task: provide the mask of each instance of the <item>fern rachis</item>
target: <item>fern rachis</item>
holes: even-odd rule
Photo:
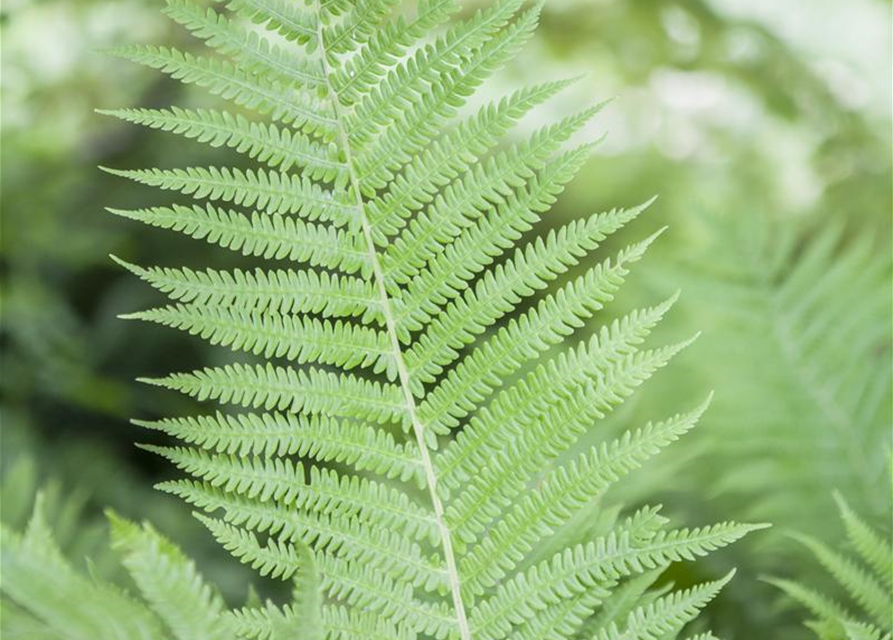
[[[444,511],[437,487],[437,477],[431,459],[424,426],[419,418],[408,372],[403,355],[403,351],[382,268],[380,264],[371,228],[362,197],[360,184],[354,166],[351,145],[344,126],[337,96],[334,102],[339,136],[347,165],[350,185],[356,197],[356,205],[378,295],[380,308],[384,318],[391,348],[391,356],[396,366],[397,374],[404,396],[408,417],[411,423],[424,473],[439,534],[449,579],[449,586],[455,609],[458,631],[463,639],[471,636],[460,588],[460,584],[450,532],[445,523]],[[330,81],[331,72],[324,50],[321,55],[327,90],[331,95],[336,95]],[[324,40],[321,22],[318,27],[317,38],[321,44]]]
[[[234,149],[266,167],[115,171],[119,175],[208,202],[115,213],[257,257],[284,259],[305,265],[299,269],[232,271],[144,268],[120,262],[177,303],[130,316],[179,328],[223,346],[257,355],[263,364],[237,363],[148,381],[250,412],[140,423],[186,442],[187,446],[148,446],[194,477],[161,485],[211,515],[198,516],[224,546],[262,572],[287,578],[295,574],[304,544],[311,546],[323,580],[323,620],[377,611],[398,634],[485,640],[571,636],[626,577],[729,544],[753,527],[731,523],[690,530],[668,530],[656,511],[643,510],[603,535],[538,556],[550,533],[592,505],[610,485],[692,428],[704,407],[634,431],[563,465],[556,462],[590,424],[610,412],[686,345],[641,346],[674,301],[630,313],[575,346],[548,356],[613,296],[654,237],[626,248],[545,296],[535,298],[645,209],[614,210],[570,223],[526,244],[520,244],[585,160],[593,145],[561,149],[601,108],[595,106],[538,131],[528,140],[500,148],[501,138],[523,115],[571,83],[564,80],[524,89],[461,118],[459,110],[488,77],[514,56],[535,28],[540,6],[524,10],[521,0],[502,0],[426,39],[456,8],[451,0],[421,2],[414,17],[396,15],[396,0],[318,0],[306,5],[280,0],[232,0],[230,17],[184,0],[168,0],[167,14],[239,64],[158,47],[128,47],[121,55],[201,86],[266,120],[218,110],[122,110],[109,113],[129,121]],[[669,598],[629,619],[631,625],[677,632],[718,589],[718,584]],[[266,637],[270,618],[289,620],[289,612],[273,607],[236,616],[245,637]],[[285,38],[285,43],[240,27],[240,17]],[[527,300],[534,304],[503,320]]]

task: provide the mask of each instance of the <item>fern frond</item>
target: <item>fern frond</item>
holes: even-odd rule
[[[473,221],[494,205],[502,205],[520,181],[529,179],[545,166],[548,157],[598,110],[594,108],[539,133],[532,140],[509,151],[498,154],[483,166],[468,171],[462,179],[448,186],[428,210],[414,219],[405,231],[389,247],[383,258],[383,269],[389,281],[402,284],[412,278],[435,256],[442,252],[465,228],[473,226]]]
[[[584,637],[594,636],[613,624],[620,624],[636,607],[649,604],[658,598],[661,594],[659,590],[649,591],[662,572],[659,568],[624,581],[600,607],[596,614],[581,627],[580,634]]]
[[[769,583],[774,585],[785,592],[793,599],[806,608],[815,616],[826,619],[848,619],[852,617],[852,613],[845,609],[838,603],[824,595],[797,582],[789,580],[769,579]]]
[[[288,520],[273,519],[276,515],[264,518],[263,513],[273,509],[253,508],[262,514],[251,513],[256,520],[241,522],[247,515],[236,509],[229,509],[224,520],[200,517],[217,539],[247,563],[246,556],[253,563],[266,556],[255,550],[255,533],[270,534],[267,545],[275,544],[284,549],[300,549],[303,544],[313,544],[320,557],[338,557],[373,569],[395,581],[411,581],[427,591],[447,588],[447,576],[445,568],[423,558],[420,546],[398,534],[369,525],[356,518],[345,522],[323,515],[294,515]],[[292,557],[276,559],[261,560],[273,574],[288,578],[292,569],[301,566]],[[230,525],[237,522],[242,526]]]
[[[607,410],[627,396],[684,345],[679,345],[668,348],[634,355],[625,362],[628,376],[607,374],[609,381],[604,388],[585,388],[581,396],[572,396],[564,405],[543,416],[544,431],[535,430],[531,437],[522,439],[518,446],[497,459],[493,473],[486,473],[468,481],[462,495],[455,498],[454,507],[447,512],[448,520],[460,539],[468,541],[474,540],[535,474],[535,465],[556,457],[560,450],[551,449],[546,433],[553,430],[555,442],[572,442],[580,432],[580,423],[588,418],[604,416],[598,409]],[[526,423],[526,415],[514,421],[513,426]],[[519,400],[522,405],[527,402]]]
[[[361,150],[356,162],[357,181],[374,188],[384,187],[393,177],[393,170],[410,161],[413,155],[422,149],[440,134],[442,125],[456,114],[458,110],[482,83],[519,52],[521,46],[532,34],[539,12],[537,8],[524,13],[515,24],[509,26],[503,32],[486,42],[469,61],[454,69],[439,82],[430,88],[416,108],[403,113],[367,148]]]
[[[401,0],[359,0],[350,7],[341,21],[323,32],[323,46],[326,52],[336,60],[336,55],[350,53],[368,41],[371,37],[386,21],[395,6],[399,5]]]
[[[301,545],[299,549],[299,564],[298,571],[293,581],[292,593],[294,602],[291,606],[292,615],[296,617],[304,635],[307,640],[323,640],[325,636],[325,629],[322,613],[322,595],[319,572],[313,552],[306,546]],[[296,625],[285,625],[279,629],[283,636],[287,637]]]
[[[125,319],[139,319],[182,330],[201,337],[210,343],[271,358],[285,358],[298,364],[313,363],[338,366],[348,370],[359,366],[373,369],[375,373],[387,372],[387,377],[392,380],[396,377],[396,369],[390,348],[388,335],[381,331],[339,321],[335,322],[272,312],[247,311],[230,307],[212,307],[176,304],[171,306],[120,316]]]
[[[506,247],[512,246],[539,218],[538,213],[548,208],[565,183],[572,177],[588,156],[590,148],[584,147],[561,156],[541,174],[532,180],[528,188],[508,197],[505,203],[489,216],[482,218],[460,238],[448,246],[446,250],[430,260],[426,271],[418,275],[408,284],[406,294],[400,297],[401,309],[396,320],[410,330],[417,330],[428,324],[447,301],[458,296],[468,282],[496,259]]]
[[[339,479],[331,472],[322,472],[317,476],[313,487],[302,486],[292,477],[290,487],[295,493],[299,503],[312,511],[349,518],[355,517],[374,525],[399,531],[421,542],[427,539],[436,539],[436,523],[432,517],[399,492],[355,477]],[[182,480],[158,484],[158,488],[173,494],[209,512],[224,509],[233,515],[226,517],[240,524],[250,521],[253,528],[278,531],[285,527],[293,517],[288,510],[294,507],[294,503],[258,505],[255,499],[215,488],[208,483]],[[249,484],[251,478],[241,477],[249,490],[257,486]],[[264,481],[255,477],[255,484]]]
[[[502,317],[526,297],[546,287],[549,282],[578,263],[580,257],[597,246],[603,237],[602,216],[595,216],[583,223],[573,223],[554,232],[550,232],[545,241],[539,240],[523,249],[518,249],[512,259],[484,273],[474,288],[467,290],[465,295],[450,303],[431,324],[406,355],[407,365],[416,378],[429,384],[445,367],[459,356],[458,350],[473,341],[487,327]]]
[[[334,597],[361,611],[375,611],[386,619],[394,621],[400,627],[406,627],[438,638],[445,638],[456,625],[456,616],[444,602],[431,603],[414,598],[410,584],[401,587],[369,566],[360,566],[338,558],[323,557],[320,563],[323,579],[323,587]]]
[[[882,578],[888,588],[893,589],[893,543],[871,527],[855,513],[839,492],[835,497],[850,541],[863,560]]]
[[[731,543],[745,535],[753,527],[731,524],[723,524],[699,529],[662,532],[646,542],[633,541],[628,534],[617,536],[613,534],[585,545],[568,549],[553,558],[502,584],[490,598],[478,605],[471,620],[474,637],[489,640],[497,640],[506,636],[513,626],[525,623],[553,606],[560,606],[563,598],[586,590],[607,597],[617,580],[628,575],[668,564],[681,559],[692,559]]]
[[[144,603],[137,601],[114,585],[93,580],[77,572],[63,556],[56,544],[42,513],[42,500],[38,497],[32,517],[23,536],[4,527],[0,539],[2,543],[3,578],[0,588],[3,594],[43,623],[52,632],[66,638],[112,640],[126,637],[141,640],[156,640],[167,636],[159,619]]]
[[[412,640],[412,636],[398,629],[396,625],[377,615],[355,611],[339,606],[326,606],[321,610],[322,626],[326,638],[333,640]],[[290,606],[280,608],[269,602],[260,608],[246,608],[233,612],[232,616],[239,636],[253,640],[287,640],[296,628],[300,628],[300,613]]]
[[[193,562],[184,556],[182,552],[148,525],[140,527],[111,513],[112,545],[122,553],[124,564],[144,595],[179,640],[228,640],[232,638],[233,630],[222,616],[225,606],[221,596],[202,580]]]
[[[574,82],[572,79],[552,82],[520,90],[510,96],[479,110],[475,115],[462,122],[413,159],[392,182],[386,194],[380,199],[369,203],[368,215],[378,243],[384,242],[406,224],[415,208],[432,201],[439,187],[446,186],[495,145],[511,125],[539,104],[547,100]]]
[[[456,0],[421,0],[416,8],[416,16],[410,21],[401,16],[377,30],[365,47],[354,56],[343,61],[341,67],[331,70],[330,83],[333,90],[344,104],[352,105],[374,88],[385,74],[400,62],[418,40],[444,21],[459,8]]]
[[[306,481],[303,465],[286,459],[244,459],[231,456],[211,454],[192,448],[140,445],[145,449],[158,453],[185,471],[204,480],[212,487],[220,487],[224,492],[239,494],[262,503],[272,500],[282,504],[329,513],[334,512],[343,514],[352,511],[372,519],[379,519],[375,511],[412,521],[426,521],[424,511],[398,490],[367,480],[349,476],[339,477],[335,471],[311,469],[311,482]],[[385,524],[393,525],[392,521],[386,519]]]
[[[451,489],[473,477],[476,469],[484,468],[487,461],[500,450],[505,442],[519,436],[523,427],[535,428],[533,420],[543,420],[543,409],[548,409],[556,398],[567,399],[575,390],[587,397],[591,392],[603,397],[588,409],[598,415],[620,400],[618,396],[611,402],[613,392],[606,397],[596,382],[611,384],[614,380],[607,376],[613,366],[621,375],[631,373],[631,368],[619,366],[630,358],[643,362],[638,347],[658,323],[672,303],[672,299],[655,308],[637,311],[605,327],[588,341],[559,355],[544,366],[539,367],[513,386],[501,392],[493,402],[471,420],[468,425],[447,448],[441,457],[439,468],[444,488]],[[647,362],[665,360],[670,356],[648,351]],[[570,409],[565,401],[553,410],[560,411]],[[546,431],[550,432],[555,425],[547,422]]]
[[[188,373],[178,373],[159,379],[141,379],[142,382],[175,390],[203,401],[208,399],[244,407],[286,410],[296,413],[321,414],[338,417],[354,417],[383,422],[400,421],[404,418],[405,402],[397,386],[365,380],[344,374],[337,374],[316,369],[300,370],[272,366],[232,364],[217,368],[208,368]]]
[[[490,530],[485,538],[462,559],[460,564],[465,580],[463,587],[471,593],[479,594],[499,580],[535,547],[536,543],[566,521],[578,510],[604,492],[607,488],[693,427],[700,415],[706,408],[706,404],[688,414],[682,414],[655,425],[650,424],[633,434],[627,434],[621,439],[597,448],[547,475],[541,480],[539,491],[527,495],[513,506],[503,519]]]
[[[315,46],[318,19],[311,11],[295,3],[288,2],[284,0],[230,0],[228,6],[239,14],[247,17],[257,24],[262,24],[270,30],[291,41],[304,45]]]
[[[889,638],[893,632],[893,586],[888,579],[891,566],[883,562],[889,557],[891,542],[859,517],[838,493],[835,497],[851,543],[867,567],[810,536],[796,534],[795,538],[810,550],[821,564],[840,585],[842,594],[855,606],[845,606],[831,598],[792,580],[774,579],[768,580],[808,609],[814,618],[807,622],[821,640],[849,640],[853,638]]]
[[[458,6],[455,0],[424,0],[409,14],[398,0],[233,0],[210,9],[186,0],[168,0],[166,12],[223,58],[154,47],[126,48],[120,54],[207,89],[257,116],[221,109],[117,110],[112,116],[231,150],[267,166],[113,170],[118,176],[208,202],[114,213],[215,244],[255,259],[289,261],[300,266],[260,263],[246,270],[145,267],[117,262],[172,299],[172,304],[124,316],[170,326],[249,356],[250,360],[144,380],[198,399],[252,411],[136,422],[179,442],[146,446],[189,476],[158,486],[190,503],[216,539],[242,561],[266,575],[290,579],[315,562],[321,577],[321,631],[329,638],[566,639],[618,629],[612,616],[593,617],[602,601],[629,618],[629,637],[655,637],[659,630],[677,631],[722,585],[715,582],[676,594],[623,588],[675,561],[693,559],[736,540],[755,527],[731,523],[698,529],[670,530],[656,508],[645,508],[621,522],[598,501],[609,487],[690,430],[705,407],[651,424],[576,456],[576,443],[691,341],[651,347],[646,340],[676,299],[633,312],[582,337],[575,334],[609,302],[660,231],[606,259],[592,259],[607,238],[633,222],[649,204],[590,215],[542,235],[539,221],[588,158],[596,142],[568,145],[604,105],[588,107],[507,146],[502,140],[521,119],[574,81],[547,81],[478,107],[477,90],[519,52],[537,25],[542,3],[500,0],[433,33]],[[226,617],[244,637],[277,640],[298,617],[293,605],[257,604]],[[583,528],[584,537],[552,535],[592,513],[606,529]]]
[[[722,507],[746,508],[753,516],[817,535],[834,530],[827,525],[836,515],[828,496],[836,490],[847,496],[855,509],[869,517],[886,517],[892,506],[887,478],[890,447],[891,368],[889,323],[893,272],[889,249],[872,233],[852,233],[839,224],[820,224],[810,227],[795,219],[777,219],[768,214],[733,215],[697,217],[699,232],[709,240],[699,255],[687,250],[678,270],[661,269],[672,281],[667,286],[683,286],[693,301],[693,313],[711,321],[690,372],[691,380],[709,380],[718,388],[735,389],[734,393],[719,394],[701,444],[712,452],[714,465],[690,465],[698,484],[713,484],[728,499]],[[784,559],[778,539],[777,554],[765,553],[755,561],[767,563]],[[837,539],[821,535],[826,544],[837,545]]]
[[[110,580],[89,559],[85,572],[77,569],[61,552],[45,519],[43,494],[38,494],[32,516],[23,534],[2,527],[3,580],[0,584],[3,636],[38,640],[140,640],[233,640],[241,637],[237,613],[229,611],[217,590],[200,575],[194,562],[149,524],[137,525],[108,511],[111,528],[111,545],[119,557],[136,592],[130,593]],[[310,550],[302,546],[295,552],[300,564],[292,601],[285,606],[291,615],[289,628],[282,627],[267,637],[273,640],[293,639],[295,627],[301,629],[303,639],[322,640],[322,624],[320,619],[319,577],[314,570]]]
[[[478,49],[492,41],[493,36],[499,32],[523,3],[518,0],[501,0],[492,8],[480,11],[468,21],[454,25],[448,33],[434,43],[421,49],[409,60],[392,70],[381,79],[374,90],[357,103],[346,122],[352,141],[360,147],[371,138],[372,134],[390,125],[399,114],[402,106],[409,106],[421,101],[426,91],[438,88],[443,76],[461,65]]]
[[[884,587],[870,575],[852,561],[812,538],[806,537],[800,537],[800,541],[809,548],[820,562],[846,590],[853,599],[881,624],[891,624],[890,614],[892,610],[891,590]]]
[[[640,259],[651,240],[635,245],[620,253],[614,262],[607,261],[593,268],[541,302],[537,306],[518,318],[513,320],[450,371],[442,382],[435,387],[418,410],[432,430],[439,433],[456,426],[459,420],[473,411],[493,389],[525,363],[533,359],[582,325],[582,321],[604,307],[604,303],[610,301],[628,273],[627,265]]]
[[[285,580],[291,578],[297,570],[299,553],[296,546],[284,541],[268,538],[265,544],[258,540],[254,534],[200,514],[196,514],[197,518],[206,525],[218,543],[237,558],[257,571],[262,576],[268,576]]]
[[[885,633],[879,628],[863,623],[847,621],[842,624],[847,635],[847,640],[890,640],[891,636],[889,632]]]
[[[185,27],[219,53],[232,56],[242,67],[262,77],[275,78],[301,86],[317,87],[325,83],[322,65],[317,61],[311,60],[271,43],[254,32],[245,30],[211,8],[203,8],[192,0],[166,0],[165,14]]]
[[[716,596],[723,586],[730,581],[735,572],[731,572],[721,580],[707,583],[663,597],[646,606],[638,608],[630,613],[623,629],[614,624],[593,636],[592,640],[648,640],[676,633],[687,623],[696,617],[700,610]]]

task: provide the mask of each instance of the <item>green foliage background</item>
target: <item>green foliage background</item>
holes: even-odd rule
[[[491,89],[495,96],[522,79],[528,82],[579,72],[589,75],[565,100],[567,109],[593,98],[616,98],[594,126],[608,136],[597,154],[551,212],[556,227],[575,215],[661,197],[647,215],[669,228],[612,310],[615,314],[682,287],[683,297],[666,331],[702,330],[705,334],[677,365],[659,375],[638,403],[593,431],[595,441],[702,397],[704,389],[715,389],[716,403],[695,434],[639,474],[618,498],[634,504],[647,495],[687,521],[736,518],[774,521],[776,528],[723,553],[722,562],[741,569],[711,609],[715,628],[730,637],[796,637],[802,616],[758,577],[770,574],[820,583],[824,578],[812,559],[783,534],[799,529],[834,545],[842,536],[831,491],[838,488],[855,508],[889,530],[890,375],[891,127],[889,1],[591,0],[550,0],[536,40]],[[97,528],[107,504],[130,518],[147,518],[186,549],[230,597],[242,597],[249,572],[227,559],[178,502],[150,490],[167,472],[154,458],[131,447],[136,435],[127,418],[180,414],[188,400],[138,387],[130,380],[212,362],[217,353],[176,332],[119,322],[117,314],[149,306],[150,291],[105,258],[111,252],[142,264],[211,264],[213,254],[197,243],[136,228],[106,214],[102,206],[139,207],[144,193],[95,169],[97,165],[128,167],[213,164],[213,150],[99,117],[94,108],[200,103],[204,98],[158,75],[102,56],[98,50],[121,43],[186,41],[149,0],[8,0],[2,7],[2,320],[3,520],[16,526],[27,516],[34,490],[52,480],[49,498],[63,545],[72,557],[98,557],[97,571],[115,572],[115,563],[102,561],[105,543]],[[729,292],[760,286],[768,301],[794,271],[798,260],[827,240],[830,228],[836,233],[822,262],[807,273],[807,290],[859,248],[865,254],[811,313],[829,318],[821,328],[830,338],[849,314],[861,316],[870,338],[861,350],[818,345],[819,363],[837,371],[868,370],[881,389],[875,412],[834,435],[824,395],[788,368],[771,336],[757,324],[771,313]],[[672,578],[686,584],[717,572],[697,564]],[[846,298],[847,283],[873,268],[878,270],[856,297]],[[773,265],[773,241],[791,237],[789,260]],[[785,458],[778,450],[777,433],[792,433],[794,454]],[[549,114],[538,112],[523,130],[530,131]],[[814,456],[817,441],[828,460]]]

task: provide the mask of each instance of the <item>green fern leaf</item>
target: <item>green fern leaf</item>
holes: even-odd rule
[[[874,233],[851,233],[840,224],[805,226],[801,220],[776,218],[769,214],[706,216],[696,218],[700,232],[710,239],[700,255],[687,249],[679,270],[661,269],[672,277],[665,286],[685,288],[696,315],[711,320],[687,379],[707,381],[735,392],[718,394],[709,427],[700,433],[715,462],[708,467],[724,471],[719,477],[705,465],[690,465],[696,485],[713,484],[728,501],[719,503],[722,509],[744,507],[752,517],[766,518],[792,529],[807,530],[833,546],[838,540],[823,535],[835,513],[827,495],[840,490],[865,517],[885,517],[891,511],[891,495],[886,475],[891,441],[891,346],[888,317],[891,309],[891,254]],[[766,552],[754,560],[766,568],[787,558],[779,539],[774,553]]]
[[[797,539],[808,548],[840,585],[842,592],[854,606],[845,606],[813,589],[791,580],[775,579],[769,580],[810,611],[815,617],[807,623],[821,640],[889,639],[893,631],[893,585],[889,580],[891,547],[890,539],[871,527],[851,509],[840,495],[835,495],[851,543],[859,557],[859,561],[849,557],[808,536],[796,535]]]
[[[194,563],[184,556],[181,551],[148,526],[141,528],[110,513],[113,546],[122,552],[124,564],[142,592],[172,631],[178,640],[227,640],[232,637],[233,631],[222,616],[225,606],[222,598],[203,582],[196,570]]]
[[[118,54],[209,90],[230,103],[229,109],[112,110],[117,118],[230,150],[267,166],[109,170],[134,181],[207,203],[113,212],[263,260],[287,261],[296,265],[260,263],[248,270],[145,267],[115,260],[170,298],[172,304],[124,316],[176,328],[252,359],[144,381],[228,408],[204,415],[136,422],[180,443],[146,446],[189,476],[159,485],[196,507],[198,517],[225,548],[263,574],[289,580],[318,568],[322,590],[284,607],[270,602],[237,610],[224,619],[246,638],[279,639],[299,619],[313,619],[300,603],[317,602],[319,629],[312,638],[570,639],[581,631],[651,638],[661,630],[678,631],[725,583],[721,581],[675,593],[647,591],[657,571],[734,542],[755,527],[730,523],[695,529],[669,529],[656,508],[646,508],[617,523],[597,500],[617,481],[692,429],[706,405],[634,431],[575,457],[565,455],[592,425],[607,416],[691,341],[652,347],[645,342],[676,299],[634,311],[584,338],[575,334],[611,300],[659,232],[602,261],[590,262],[605,240],[638,217],[650,203],[588,216],[537,236],[540,220],[587,159],[596,143],[566,147],[604,105],[587,108],[506,147],[502,140],[523,116],[573,83],[573,78],[533,86],[475,108],[477,90],[519,52],[536,27],[541,6],[503,0],[434,31],[458,8],[454,0],[428,0],[408,15],[397,0],[237,0],[209,9],[188,0],[168,0],[166,13],[227,60],[157,47],[129,47]],[[596,509],[614,527],[573,542],[552,534]],[[623,588],[646,573],[641,592]],[[615,616],[597,616],[602,603],[610,603]]]
[[[275,78],[301,86],[322,86],[325,81],[321,64],[316,61],[308,60],[272,43],[253,32],[245,30],[211,8],[204,9],[190,0],[168,0],[164,13],[202,39],[213,49],[223,54],[232,56],[243,67],[261,76]]]
[[[734,576],[734,571],[721,580],[701,585],[663,597],[646,606],[638,608],[629,614],[625,626],[622,630],[613,624],[594,636],[592,640],[647,640],[677,633],[687,623],[695,617],[698,613],[719,591]]]
[[[218,413],[215,415],[163,420],[155,422],[135,421],[140,426],[161,431],[186,443],[199,445],[206,450],[244,457],[255,454],[269,459],[291,455],[309,457],[322,462],[337,462],[351,465],[360,470],[368,470],[387,477],[395,477],[404,481],[414,478],[421,484],[424,480],[424,472],[413,442],[398,444],[391,434],[360,423],[336,420],[325,416],[305,416],[277,413],[226,415]]]
[[[270,213],[281,214],[295,214],[312,221],[320,220],[343,225],[355,215],[353,204],[343,201],[345,197],[327,192],[309,179],[261,170],[256,171],[211,167],[207,168],[195,167],[175,170],[119,171],[107,169],[109,173],[132,179],[143,184],[192,195],[198,199],[220,200]]]
[[[136,600],[114,585],[96,581],[78,573],[57,547],[42,512],[42,499],[38,496],[32,516],[24,535],[2,528],[3,594],[43,623],[51,632],[62,638],[114,640],[124,637],[142,640],[155,640],[166,637],[162,623],[147,605]]]
[[[891,625],[890,615],[891,611],[891,595],[890,590],[885,588],[869,574],[852,561],[814,539],[807,537],[801,537],[800,541],[812,551],[820,562],[835,578],[844,588],[857,604],[864,608],[866,612],[882,625]]]
[[[133,46],[113,51],[115,55],[162,71],[187,84],[195,84],[236,104],[297,127],[309,133],[319,133],[330,139],[334,134],[336,119],[322,107],[314,94],[304,93],[273,80],[267,80],[241,70],[235,65],[211,57],[200,57],[171,48],[147,46]]]
[[[127,639],[164,640],[231,640],[253,636],[241,628],[239,611],[229,611],[216,589],[202,578],[193,562],[177,547],[147,524],[140,526],[111,513],[112,546],[117,552],[137,593],[132,594],[105,578],[94,564],[88,564],[86,575],[62,554],[44,517],[43,494],[38,494],[33,513],[24,534],[2,527],[3,580],[0,584],[3,636],[47,640],[122,640]],[[265,637],[281,640],[293,640],[297,629],[309,640],[323,640],[324,628],[320,615],[320,582],[308,547],[299,547],[295,555],[301,559],[301,570],[296,577],[293,599],[285,608],[289,613],[288,625],[279,627]]]
[[[840,494],[836,494],[835,497],[849,538],[854,547],[859,554],[884,582],[888,588],[893,589],[893,545],[890,540],[886,540],[855,513]]]

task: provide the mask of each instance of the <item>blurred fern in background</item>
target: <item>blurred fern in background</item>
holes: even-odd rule
[[[91,558],[86,567],[81,567],[63,553],[56,540],[58,529],[47,522],[44,512],[56,510],[40,493],[35,500],[33,513],[22,533],[3,525],[0,547],[4,573],[0,593],[0,613],[4,637],[35,640],[234,640],[240,624],[237,614],[228,610],[220,593],[199,574],[194,563],[177,547],[148,524],[139,526],[110,512],[112,557],[106,544],[103,552],[107,560],[125,568],[127,574],[112,578],[96,567]],[[293,599],[289,606],[301,628],[301,638],[322,638],[318,616],[319,578],[309,557],[293,580]],[[294,640],[294,628],[272,624],[265,637],[269,640]],[[248,611],[263,610],[263,605],[252,592],[248,601]],[[4,489],[18,488],[15,478],[4,481]]]
[[[785,533],[807,530],[828,545],[840,543],[840,531],[827,525],[838,515],[829,496],[837,490],[849,496],[854,507],[871,519],[890,520],[892,498],[885,478],[891,447],[891,342],[888,322],[893,288],[889,244],[871,230],[848,231],[842,224],[808,225],[811,221],[776,219],[764,214],[706,215],[695,220],[692,237],[707,237],[703,251],[679,256],[650,282],[661,290],[674,276],[692,302],[684,321],[703,321],[704,336],[698,345],[682,359],[686,374],[672,380],[663,377],[665,399],[682,392],[698,381],[716,389],[715,410],[705,420],[705,428],[694,436],[694,446],[656,472],[655,481],[671,477],[676,493],[665,498],[684,512],[744,513],[773,522],[776,528],[747,551],[753,570],[772,574],[780,565],[795,567],[800,580],[823,585],[824,575],[802,555],[792,554]],[[739,613],[752,619],[748,626],[768,625],[764,633],[783,628],[774,616],[776,595],[756,582],[741,590]],[[688,499],[706,485],[714,497],[708,504]],[[649,488],[647,481],[633,493]]]
[[[834,549],[814,537],[800,534],[796,537],[812,552],[816,559],[839,583],[835,593],[824,595],[811,584],[793,580],[775,579],[770,581],[804,606],[813,617],[807,624],[821,640],[889,640],[893,631],[893,554],[889,529],[876,529],[858,514],[838,495],[837,500],[850,548],[848,553]]]
[[[835,489],[851,497],[857,509],[877,519],[890,512],[890,493],[885,481],[891,441],[891,343],[888,326],[881,322],[892,306],[891,254],[885,240],[869,229],[848,236],[842,222],[809,227],[799,222],[755,215],[715,216],[705,219],[712,242],[704,253],[684,255],[679,266],[682,286],[693,295],[692,315],[707,322],[701,351],[689,360],[693,377],[712,381],[717,391],[716,407],[704,436],[704,451],[724,473],[702,467],[697,468],[696,482],[728,497],[728,504],[784,526],[822,532],[831,514],[827,498]]]

